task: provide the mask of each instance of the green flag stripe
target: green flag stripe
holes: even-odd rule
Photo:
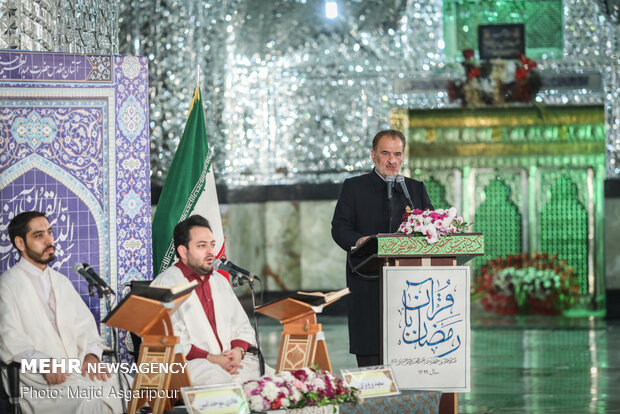
[[[203,107],[199,87],[196,86],[183,134],[176,151],[161,193],[153,221],[153,255],[154,275],[158,274],[171,264],[174,256],[173,239],[173,230],[177,223],[191,213],[206,182],[206,176],[212,163],[205,128]]]
[[[184,221],[194,209],[197,202],[205,187],[206,180],[211,164],[213,151],[211,149],[205,160],[203,171],[198,181],[189,196],[184,209],[178,221]],[[175,255],[174,244],[172,238],[161,263],[160,272],[166,270],[170,265]]]

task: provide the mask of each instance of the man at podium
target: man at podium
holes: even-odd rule
[[[358,366],[370,366],[380,364],[380,308],[379,287],[380,279],[377,277],[370,279],[352,272],[352,267],[362,261],[353,262],[350,253],[351,248],[362,244],[370,235],[395,232],[402,221],[402,217],[409,202],[401,186],[405,185],[413,203],[412,209],[434,209],[423,183],[409,178],[404,178],[403,183],[393,185],[389,194],[386,177],[392,178],[391,185],[398,175],[403,161],[406,139],[400,131],[392,130],[385,130],[380,132],[373,138],[371,156],[374,166],[372,171],[363,175],[346,179],[343,184],[335,209],[332,221],[332,237],[337,244],[347,252],[346,277],[351,293],[347,299],[349,326],[350,352],[356,355]]]
[[[175,333],[180,339],[181,346],[188,362],[189,373],[193,385],[209,385],[235,382],[240,383],[260,377],[259,364],[258,359],[246,353],[249,347],[255,344],[255,333],[245,312],[226,278],[213,270],[216,243],[209,222],[201,216],[193,215],[177,224],[174,229],[173,240],[178,261],[155,278],[151,286],[171,286],[188,283],[195,280],[199,283],[188,299],[171,317]]]
[[[10,240],[21,254],[21,261],[0,276],[0,357],[6,363],[21,362],[20,387],[20,405],[24,413],[122,413],[117,379],[98,369],[103,348],[94,317],[68,278],[48,266],[55,258],[54,239],[49,221],[42,212],[28,211],[15,216],[8,226]],[[78,370],[69,368],[68,361],[76,362]]]

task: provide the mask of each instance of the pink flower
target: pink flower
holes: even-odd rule
[[[438,240],[438,235],[436,230],[435,227],[429,226],[426,231],[426,235],[427,241],[429,244],[436,243]]]
[[[303,369],[299,369],[292,372],[293,376],[302,381],[304,381],[309,377]]]

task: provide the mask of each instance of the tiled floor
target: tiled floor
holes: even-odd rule
[[[608,321],[586,317],[580,318],[548,317],[492,317],[485,314],[472,314],[471,380],[473,389],[470,393],[459,394],[459,413],[620,413],[620,321]],[[319,321],[323,326],[334,371],[355,366],[355,358],[348,353],[348,341],[346,317],[336,316],[320,316]],[[275,366],[280,339],[281,328],[277,322],[261,317],[259,321],[262,347],[268,364]]]

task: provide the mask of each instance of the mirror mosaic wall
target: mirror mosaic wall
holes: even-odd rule
[[[199,65],[208,138],[214,146],[217,183],[231,189],[254,185],[335,183],[370,168],[369,141],[376,131],[388,127],[404,113],[457,110],[458,104],[450,103],[445,84],[463,71],[459,63],[461,49],[476,46],[476,24],[524,23],[526,28],[526,53],[537,61],[544,81],[535,101],[542,107],[597,107],[597,121],[576,126],[571,122],[535,128],[519,125],[500,128],[501,136],[516,140],[514,146],[544,144],[535,156],[495,154],[485,162],[454,152],[438,161],[431,154],[415,151],[429,142],[428,129],[449,149],[457,143],[486,145],[492,151],[503,150],[496,128],[407,129],[412,155],[406,163],[410,175],[425,179],[436,206],[455,205],[476,222],[476,230],[488,233],[500,223],[507,223],[501,236],[489,234],[489,256],[474,263],[475,268],[493,255],[515,251],[563,249],[582,276],[582,294],[599,304],[603,286],[602,256],[603,180],[620,176],[620,29],[618,11],[602,0],[500,0],[492,2],[468,0],[434,0],[338,1],[338,17],[327,19],[323,0],[225,0],[206,2],[187,0],[120,1],[0,0],[0,48],[146,56],[149,62],[151,178],[155,187],[162,184],[182,132]],[[224,215],[232,255],[254,249],[256,254],[244,264],[274,275],[270,288],[334,288],[342,281],[342,252],[314,254],[330,242],[328,220],[333,202],[307,202],[226,205]],[[574,221],[575,246],[553,234],[559,212],[566,212]],[[265,229],[264,237],[237,243],[230,239],[247,239],[245,225],[255,225],[257,207],[262,211],[258,228]],[[566,154],[538,139],[582,139]],[[276,227],[272,218],[288,210],[290,219]],[[282,244],[278,238],[281,230],[299,235]],[[277,250],[289,258],[268,266]],[[323,220],[314,215],[321,210]]]

